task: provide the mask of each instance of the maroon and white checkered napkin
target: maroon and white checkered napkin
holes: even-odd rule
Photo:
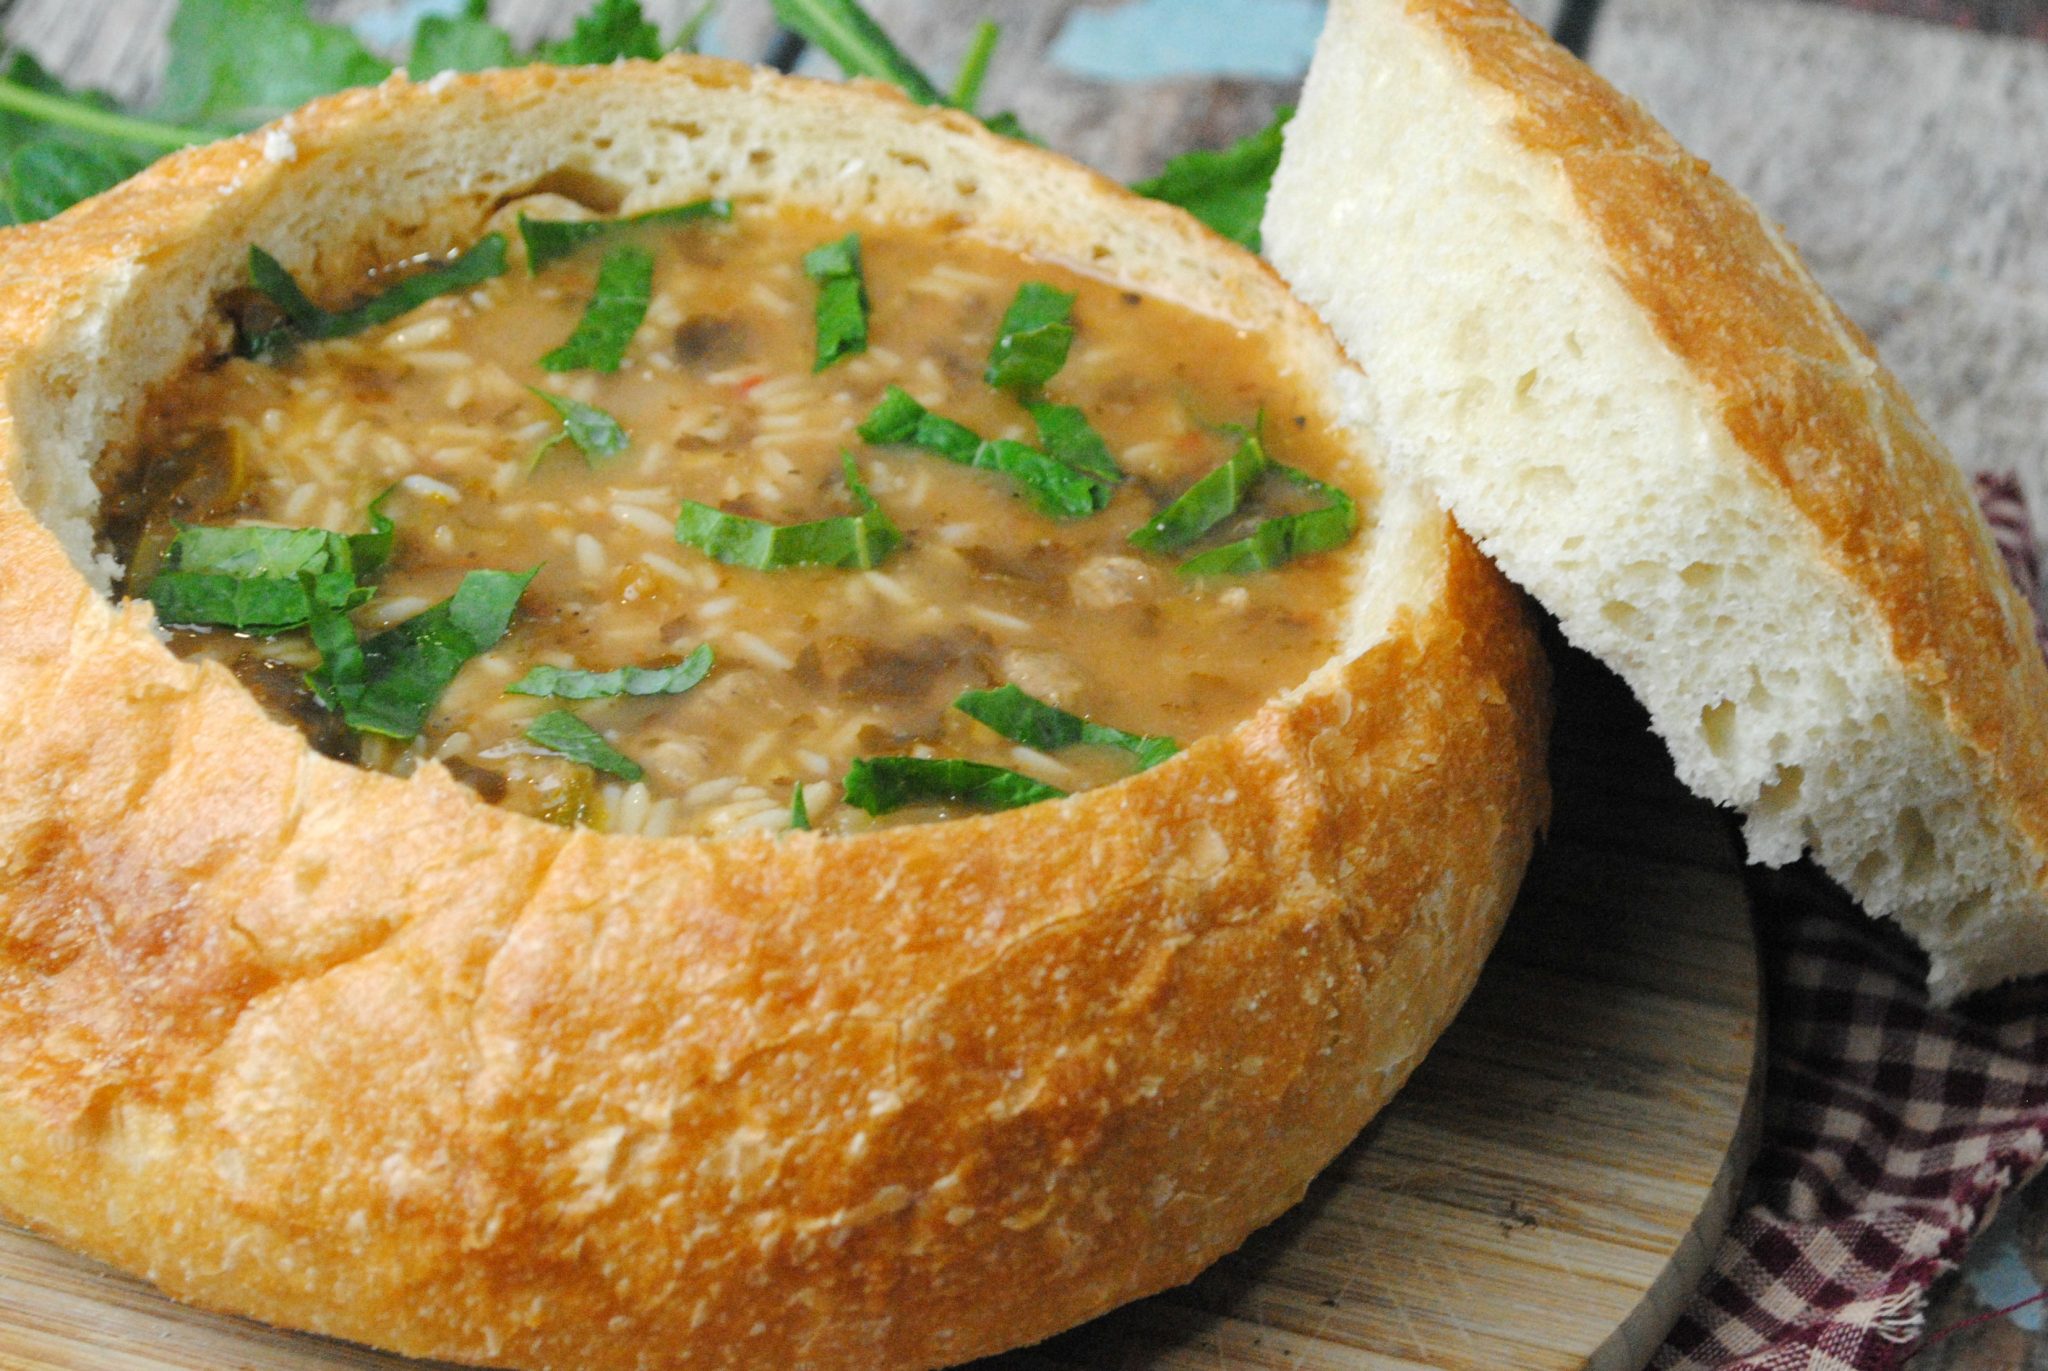
[[[1738,1213],[1707,1278],[1651,1365],[1659,1371],[1890,1371],[1905,1362],[1919,1336],[1925,1292],[1936,1277],[1954,1265],[2003,1194],[2041,1169],[2048,1150],[2048,979],[1974,996],[1954,1011],[1930,1007],[1924,985],[1925,963],[1900,935],[1867,919],[1810,866],[1753,879],[1766,979],[1770,1045],[1763,1144]],[[2039,572],[2030,521],[2016,481],[1979,477],[1978,496],[2016,580],[2040,613]]]

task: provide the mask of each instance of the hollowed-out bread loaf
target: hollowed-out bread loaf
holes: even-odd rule
[[[1427,498],[1381,476],[1374,440],[1360,433],[1335,478],[1367,500],[1336,655],[1241,725],[1129,780],[1028,810],[858,834],[653,840],[562,829],[487,805],[434,764],[403,781],[320,757],[218,666],[172,655],[144,603],[112,603],[93,545],[95,456],[126,441],[151,390],[228,341],[217,300],[245,280],[251,243],[330,297],[369,266],[464,246],[509,197],[564,188],[625,213],[713,194],[917,224],[1011,247],[1206,311],[1265,337],[1273,366],[1329,392],[1347,366],[1322,326],[1252,257],[1067,162],[887,94],[678,59],[386,84],[321,102],[258,134],[175,156],[98,201],[0,240],[0,905],[0,1210],[196,1303],[416,1354],[529,1368],[927,1368],[1025,1342],[1190,1276],[1286,1207],[1399,1085],[1463,999],[1507,909],[1547,804],[1541,761],[1546,673],[1516,595]]]
[[[1361,364],[1351,413],[1384,435],[1397,468],[1428,485],[1499,564],[1558,616],[1567,635],[1614,666],[1643,698],[1684,779],[1701,794],[1744,810],[1751,859],[1778,865],[1809,851],[1873,913],[1894,917],[1926,946],[1939,998],[2048,968],[2048,680],[2027,607],[2012,587],[1964,480],[1863,337],[1825,296],[1778,230],[1631,103],[1498,0],[1334,0],[1274,190],[1266,239],[1272,259]]]

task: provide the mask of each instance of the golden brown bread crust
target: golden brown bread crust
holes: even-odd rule
[[[787,107],[939,164],[955,202],[905,168],[862,190],[866,212],[931,213],[1270,328],[1286,365],[1333,368],[1328,340],[1265,272],[1176,217],[945,114],[708,62],[521,72],[338,96],[261,135],[182,155],[105,199],[0,241],[13,283],[0,296],[0,763],[0,1208],[191,1301],[418,1354],[529,1367],[927,1367],[1021,1343],[1191,1275],[1288,1204],[1397,1086],[1464,997],[1505,912],[1547,805],[1541,761],[1546,673],[1516,596],[1448,522],[1397,490],[1382,495],[1374,567],[1397,584],[1361,587],[1355,649],[1241,727],[1119,785],[1013,813],[834,840],[804,833],[710,843],[572,834],[485,805],[434,766],[404,782],[319,758],[219,669],[173,658],[140,605],[110,606],[66,553],[67,481],[190,349],[251,240],[331,281],[364,255],[457,242],[530,171],[517,149],[598,129],[623,89],[642,120],[703,124],[690,140],[734,140]],[[450,172],[403,150],[472,124],[475,171]],[[839,191],[800,171],[774,192],[845,209]],[[689,167],[649,177],[648,203],[683,198]],[[1029,192],[959,190],[990,170],[1030,180]],[[738,142],[713,163],[729,193],[751,160]],[[1041,190],[1067,205],[1063,221],[1031,214]]]
[[[1555,158],[1568,175],[1581,210],[1605,242],[1612,267],[1667,346],[1723,399],[1723,419],[1759,469],[1790,497],[1822,538],[1833,566],[1880,605],[1896,652],[1912,678],[1940,699],[1956,732],[1977,752],[2017,826],[2037,852],[2048,852],[2048,669],[2033,638],[2031,614],[2017,595],[1959,471],[1865,337],[1817,286],[1796,254],[1741,197],[1648,115],[1499,0],[1411,0],[1409,12],[1438,28],[1478,78],[1516,99],[1514,127],[1532,153]]]

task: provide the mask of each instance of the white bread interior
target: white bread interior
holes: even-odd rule
[[[1269,205],[1268,256],[1335,330],[1364,373],[1347,379],[1355,421],[1385,436],[1395,467],[1427,484],[1497,563],[1556,615],[1569,638],[1614,666],[1644,702],[1687,785],[1742,812],[1750,859],[1777,866],[1809,851],[1873,913],[1894,917],[1926,947],[1938,999],[2048,968],[2041,778],[2048,688],[2024,603],[2012,591],[1963,481],[1864,342],[1821,294],[1780,234],[1604,83],[1493,0],[1334,0]]]

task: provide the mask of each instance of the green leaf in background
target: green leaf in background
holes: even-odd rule
[[[1146,551],[1163,553],[1180,550],[1235,513],[1269,464],[1256,426],[1242,432],[1241,442],[1231,457],[1195,482],[1191,487],[1147,523],[1129,535],[1127,542]]]
[[[1065,796],[1066,792],[1026,776],[997,766],[960,759],[925,759],[906,756],[854,760],[844,781],[844,798],[850,804],[877,817],[916,803],[959,803],[992,810],[1007,810]]]
[[[777,21],[829,55],[849,77],[868,77],[895,85],[920,104],[935,105],[948,103],[944,95],[908,58],[855,0],[772,0]]]
[[[452,597],[363,642],[344,613],[317,606],[311,620],[312,638],[322,654],[322,665],[308,676],[308,683],[326,706],[340,713],[350,728],[403,740],[415,738],[461,667],[502,640],[518,602],[537,570],[528,572],[473,571],[466,574]]]
[[[302,0],[181,0],[168,35],[169,56],[164,91],[154,116],[173,122],[194,122],[227,128],[247,127],[280,116],[311,99],[354,86],[374,84],[390,74],[391,67],[370,53],[349,29],[309,19]]]
[[[1027,282],[1020,287],[1001,321],[985,372],[985,381],[1000,390],[1039,391],[1064,366],[1076,332],[1069,319],[1076,296],[1041,282]]]
[[[85,90],[69,90],[30,54],[24,51],[16,51],[10,56],[0,77],[9,85],[26,92],[72,103],[86,111],[115,112],[118,106],[112,97],[100,92]],[[33,116],[10,108],[0,111],[0,145],[10,150],[24,143],[47,137],[68,141],[93,141],[90,135],[82,135],[80,131],[60,126],[52,126]]]
[[[112,187],[144,167],[148,159],[113,150],[48,140],[27,143],[12,154],[7,163],[6,205],[15,222],[28,222],[50,217],[75,203]]]
[[[630,783],[644,779],[644,769],[610,745],[599,732],[567,710],[557,710],[539,717],[525,731],[525,737],[540,746],[569,759]]]
[[[630,243],[608,249],[601,263],[592,299],[568,341],[541,357],[541,368],[554,373],[576,370],[617,371],[650,305],[655,259],[649,250]]]
[[[549,451],[564,441],[571,442],[583,455],[588,466],[595,467],[597,460],[624,452],[629,440],[626,431],[616,418],[600,408],[534,387],[527,387],[531,392],[554,409],[563,421],[562,429],[542,443],[530,459],[529,472],[538,467]]]
[[[869,492],[850,454],[842,454],[843,474],[858,514],[797,525],[780,525],[727,513],[695,501],[685,501],[676,523],[676,541],[695,547],[721,563],[757,570],[778,570],[801,566],[826,566],[869,570],[879,565],[902,543],[902,535]]]
[[[955,80],[948,102],[957,108],[972,114],[978,101],[981,88],[1001,37],[1001,26],[985,19],[978,24]]]
[[[505,238],[492,232],[451,262],[406,276],[372,298],[343,311],[331,312],[313,303],[277,259],[259,247],[250,247],[250,283],[270,300],[284,316],[292,333],[309,340],[339,338],[384,324],[439,296],[467,289],[502,274],[505,269]],[[269,333],[259,338],[238,340],[240,355],[261,357],[274,353],[279,339]]]
[[[0,72],[0,164],[6,168],[5,186],[0,188],[0,223],[26,222],[48,217],[140,170],[164,150],[210,137],[204,130],[174,128],[133,119],[120,113],[114,99],[100,92],[68,90],[26,52],[16,52]]]
[[[950,105],[972,115],[1001,28],[987,22],[979,26],[965,57],[951,99],[941,92],[854,0],[772,0],[777,21],[829,56],[846,76],[873,79],[896,85],[916,102],[929,105]],[[999,135],[1036,144],[1041,142],[1023,129],[1014,114],[1006,112],[982,119],[985,126]]]
[[[996,689],[963,692],[952,705],[1004,737],[1044,753],[1079,744],[1110,746],[1129,753],[1144,771],[1177,754],[1180,745],[1169,737],[1138,735],[1091,722],[1033,697],[1011,683]]]
[[[313,98],[381,80],[392,71],[347,27],[311,19],[302,0],[181,0],[170,30],[168,71],[162,99],[151,112],[123,111],[104,94],[66,89],[25,54],[15,54],[0,78],[0,155],[9,158],[30,141],[49,141],[92,150],[105,160],[91,166],[79,159],[64,165],[64,179],[51,175],[51,163],[29,164],[35,178],[7,186],[8,217],[23,219],[68,207],[67,195],[105,188],[105,169],[122,159],[133,160],[129,174],[165,151],[211,140],[274,118]],[[520,53],[505,32],[488,21],[483,0],[470,0],[459,15],[424,15],[415,29],[407,69],[416,80],[447,70],[476,70],[540,60],[575,64],[662,55],[661,38],[634,0],[601,0],[577,24],[570,38],[534,53]],[[709,12],[707,6],[683,28],[676,45],[691,47]]]
[[[568,39],[542,48],[541,55],[546,61],[564,65],[602,64],[622,59],[638,58],[652,60],[662,57],[664,50],[658,29],[646,20],[636,0],[598,0],[597,4],[577,22]]]
[[[982,122],[992,132],[1004,137],[1042,147],[1048,146],[1044,141],[1026,130],[1014,112],[1005,111],[984,118]]]
[[[1270,125],[1224,150],[1191,152],[1171,160],[1159,176],[1133,184],[1132,189],[1142,195],[1179,206],[1218,233],[1258,252],[1262,245],[1260,230],[1270,185],[1282,152],[1284,127],[1293,114],[1292,108],[1281,108]]]
[[[136,159],[138,167],[160,153],[249,128],[319,96],[384,79],[392,68],[368,50],[350,29],[309,18],[303,0],[182,0],[170,31],[170,67],[163,98],[153,112],[128,112],[98,93],[68,90],[24,54],[16,54],[0,81],[0,155],[9,156],[27,141],[46,139]],[[537,61],[573,64],[660,57],[663,43],[635,0],[599,0],[565,40],[522,55],[504,32],[488,22],[482,0],[471,0],[460,15],[425,15],[417,26],[407,68],[416,80],[446,70],[474,70]],[[853,0],[774,0],[778,18],[840,61],[848,73],[892,81],[926,104],[949,103]],[[956,84],[956,102],[966,108],[975,102],[997,34],[986,24],[977,33]],[[67,193],[52,179],[20,197],[24,209],[44,210]],[[712,6],[707,0],[674,40],[677,48],[692,49]],[[1008,113],[984,120],[997,133],[1034,142]]]
[[[733,208],[728,200],[707,199],[621,218],[573,221],[534,219],[522,214],[518,226],[528,254],[529,274],[536,274],[554,261],[570,255],[588,244],[625,231],[652,226],[677,225],[704,219],[730,221]]]
[[[544,665],[535,666],[522,679],[507,688],[507,694],[576,700],[680,695],[695,687],[710,673],[714,659],[713,650],[709,644],[698,647],[679,664],[665,668],[645,668],[630,666],[599,674]]]
[[[859,234],[849,234],[843,239],[814,248],[801,259],[805,275],[820,287],[815,309],[816,345],[814,372],[822,371],[844,357],[866,351],[868,344],[868,301],[863,274]]]
[[[1321,507],[1260,522],[1246,538],[1214,548],[1183,563],[1177,570],[1185,576],[1249,574],[1273,569],[1300,558],[1341,547],[1355,535],[1361,520],[1356,504],[1346,493],[1292,468],[1273,462],[1268,471],[1325,500]]]
[[[459,15],[428,14],[419,19],[406,65],[410,78],[421,81],[444,71],[472,72],[510,67],[520,63],[510,35],[485,18],[485,5],[478,0]]]
[[[679,30],[671,46],[671,51],[693,53],[699,52],[699,43],[704,31],[714,16],[719,0],[703,0],[698,8]]]

